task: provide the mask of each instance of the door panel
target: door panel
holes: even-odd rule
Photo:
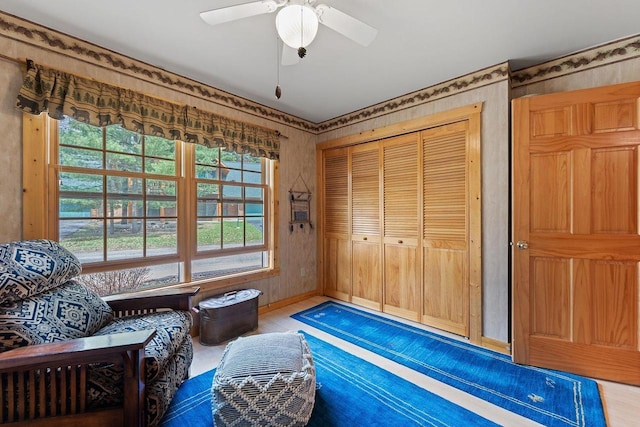
[[[617,381],[640,385],[639,300],[638,265],[640,261],[640,237],[638,233],[638,148],[640,141],[638,126],[640,82],[586,90],[533,97],[514,100],[513,224],[514,240],[521,242],[514,251],[513,312],[513,361]]]
[[[352,302],[356,304],[380,311],[381,309],[381,284],[380,243],[379,240],[374,242],[366,241],[352,241],[352,279],[353,283],[352,292]]]
[[[532,261],[532,274],[534,278],[531,296],[533,309],[532,314],[532,334],[537,335],[567,339],[570,334],[570,321],[569,298],[570,294],[569,283],[569,278],[571,274],[571,261],[567,259],[560,259],[539,257]]]
[[[345,301],[350,301],[351,293],[351,260],[348,240],[342,238],[330,237],[324,238],[324,261],[325,265],[324,280],[324,291],[326,295]]]
[[[334,149],[323,151],[323,213],[322,217],[323,249],[322,279],[325,294],[346,301],[350,301],[351,291],[351,266],[348,205],[348,149]]]
[[[382,145],[383,159],[383,206],[384,296],[383,311],[415,321],[420,321],[420,290],[419,281],[420,275],[418,247],[420,208],[419,210],[419,141],[417,133],[393,138],[384,141]]]
[[[422,235],[423,267],[423,296],[422,307],[423,323],[468,337],[469,333],[469,262],[468,171],[467,167],[468,137],[467,121],[444,126],[422,132],[423,182],[423,231]]]
[[[425,248],[424,252],[423,275],[425,293],[423,305],[424,309],[423,322],[431,326],[464,336],[468,336],[468,280],[467,261],[468,257],[466,249],[444,248]]]
[[[637,147],[622,147],[611,149],[592,149],[591,168],[591,177],[593,196],[591,200],[591,209],[592,229],[593,233],[613,233],[636,234],[637,179],[636,175],[637,169]]]
[[[352,302],[377,310],[382,310],[382,274],[380,230],[381,226],[380,195],[380,163],[379,146],[375,143],[350,148],[351,162],[351,230],[352,252]]]
[[[385,279],[384,294],[384,311],[410,320],[419,321],[419,310],[420,306],[419,301],[420,289],[418,283],[419,274],[415,271],[419,264],[416,255],[416,245],[411,246],[400,244],[395,244],[385,243],[384,270]]]

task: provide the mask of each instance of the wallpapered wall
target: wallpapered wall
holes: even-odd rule
[[[223,93],[214,88],[198,86],[175,75],[167,85],[167,73],[134,60],[0,13],[0,57],[0,93],[0,127],[2,131],[0,166],[0,217],[4,219],[0,232],[0,242],[21,239],[22,202],[21,175],[22,113],[14,109],[15,96],[22,80],[20,64],[12,59],[29,58],[39,63],[126,87],[163,98],[196,106],[222,115],[278,130],[289,139],[282,139],[278,212],[280,216],[279,239],[280,275],[242,285],[263,290],[260,305],[270,304],[317,290],[316,231],[289,233],[287,193],[300,174],[315,195],[315,144],[478,102],[483,102],[482,122],[483,336],[503,342],[509,341],[509,254],[510,98],[533,94],[540,94],[640,80],[640,36],[618,41],[524,70],[510,72],[507,63],[501,64],[319,124],[310,123]],[[316,222],[316,203],[312,202],[312,220]]]

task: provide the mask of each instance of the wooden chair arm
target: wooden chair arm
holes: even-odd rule
[[[0,378],[4,389],[0,401],[4,401],[0,413],[0,424],[6,422],[18,425],[40,426],[57,425],[62,426],[81,425],[116,425],[126,427],[139,427],[144,425],[145,373],[144,363],[145,347],[156,333],[155,329],[88,337],[61,342],[26,346],[0,353]],[[87,401],[87,370],[90,364],[99,362],[121,363],[124,369],[123,386],[123,405],[95,411],[89,408]]]
[[[192,308],[192,297],[196,295],[199,291],[199,287],[191,288],[171,288],[114,295],[103,297],[103,300],[108,303],[113,310],[117,312],[133,311],[137,312],[145,310],[164,308],[188,311]]]
[[[122,353],[143,349],[156,334],[156,330],[142,330],[144,331],[129,332],[98,336],[94,336],[59,342],[26,346],[0,353],[0,371],[21,370],[27,370],[60,363],[69,364],[84,364],[116,360],[122,360]]]

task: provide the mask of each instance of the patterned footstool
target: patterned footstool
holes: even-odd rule
[[[214,422],[217,427],[226,426],[304,426],[310,418],[314,403],[316,382],[314,365],[309,348],[302,334],[294,333],[270,333],[238,338],[227,345],[214,377],[212,385],[212,409]]]

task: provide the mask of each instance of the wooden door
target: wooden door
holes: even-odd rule
[[[381,214],[380,205],[380,159],[378,142],[351,147],[351,213],[352,265],[352,302],[372,309],[381,310],[382,292],[380,221]]]
[[[423,296],[422,303],[423,323],[467,337],[469,336],[469,248],[468,169],[467,164],[468,142],[468,121],[464,121],[427,130],[422,132],[423,182],[423,233],[422,237],[423,263]]]
[[[325,295],[346,301],[350,301],[351,295],[351,265],[348,199],[348,150],[344,148],[323,151],[322,176],[322,236],[323,241],[322,278]]]
[[[515,362],[568,371],[589,376],[640,385],[638,264],[640,260],[640,237],[638,233],[638,180],[640,133],[638,129],[640,93],[640,83],[636,83],[519,99],[513,101],[514,145],[513,186],[514,279],[513,284],[513,357]]]
[[[419,159],[418,141],[419,133],[413,133],[408,135],[392,138],[382,142],[383,164],[383,281],[384,296],[383,311],[415,321],[420,321],[420,259],[418,253],[419,221],[420,214],[419,203]]]

